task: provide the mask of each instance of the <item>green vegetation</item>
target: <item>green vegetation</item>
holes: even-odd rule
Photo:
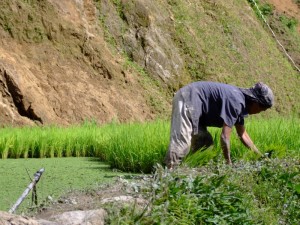
[[[280,21],[287,27],[292,31],[296,31],[297,25],[298,25],[298,21],[294,18],[290,18],[286,16],[282,15],[281,17],[280,15]]]
[[[12,128],[4,128],[0,129],[0,154],[3,159],[10,158],[22,158],[67,157],[74,156],[78,157],[89,156],[98,157],[102,160],[107,161],[112,167],[127,171],[151,172],[153,165],[157,162],[162,162],[167,146],[169,128],[169,124],[161,121],[141,124],[136,123],[124,124],[123,125],[114,123],[99,127],[94,123],[87,123],[81,126],[74,126],[65,128],[53,126],[51,127],[34,127]]]
[[[51,199],[55,200],[60,196],[68,192],[73,190],[94,188],[105,183],[111,182],[112,178],[122,174],[120,171],[116,172],[111,170],[108,165],[94,158],[67,157],[69,158],[51,158],[29,159],[10,159],[0,160],[0,171],[1,175],[0,184],[0,210],[8,211],[21,195],[27,187],[31,181],[35,172],[42,168],[45,169],[37,186],[38,206],[31,204],[31,194],[26,198],[17,211],[19,213],[51,202]]]
[[[284,14],[274,15],[273,10],[274,12],[274,6],[271,5],[267,3],[261,3],[258,1],[256,1],[257,5],[255,8],[254,0],[248,0],[248,1],[253,9],[256,13],[258,18],[262,20],[262,16],[267,17],[272,23],[276,22],[276,20],[281,22],[283,24],[277,23],[276,23],[275,27],[273,24],[273,29],[278,30],[282,29],[282,25],[287,28],[291,31],[293,32],[297,32],[296,30],[298,23],[297,19],[288,16]],[[283,38],[290,38],[297,39],[296,37],[300,38],[299,37],[299,34],[293,35],[291,36],[287,35],[283,35],[283,33],[281,34]],[[258,11],[257,6],[259,8],[260,12]],[[294,37],[292,36],[297,36],[295,37]]]
[[[122,169],[120,170],[124,171],[143,172],[148,173],[153,171],[153,166],[157,163],[162,164],[166,151],[168,145],[169,133],[169,128],[168,123],[162,121],[158,121],[154,123],[136,124],[130,124],[122,126],[116,127],[117,129],[111,135],[109,142],[105,144],[103,149],[104,151],[106,161],[114,168]]]
[[[99,12],[101,24],[104,30],[105,36],[115,51],[129,53],[122,55],[126,65],[130,64],[129,72],[143,73],[158,81],[149,83],[147,90],[157,86],[161,87],[167,86],[169,90],[175,91],[183,85],[189,82],[199,80],[214,80],[234,84],[239,86],[248,87],[259,80],[264,82],[273,88],[278,103],[274,109],[282,114],[298,113],[300,105],[297,100],[299,94],[299,75],[282,52],[280,47],[267,27],[261,20],[261,16],[258,12],[252,0],[243,1],[223,0],[218,1],[178,0],[161,1],[142,3],[137,3],[133,1],[125,1],[114,0],[108,1],[106,6],[103,2],[94,0]],[[158,34],[164,38],[164,34],[171,38],[172,43],[180,53],[184,63],[179,75],[171,77],[163,81],[158,77],[152,77],[153,69],[146,66],[144,61],[129,48],[144,49],[147,45],[147,39],[151,37],[150,32],[139,38],[134,39],[131,32],[135,30],[148,30],[149,27],[156,27]],[[284,46],[295,60],[300,50],[300,38],[299,33],[295,32],[296,20],[273,12],[275,7],[264,0],[256,1],[261,12],[265,16]],[[157,95],[165,99],[170,97],[162,87]],[[147,9],[161,8],[159,13]],[[158,23],[162,18],[166,18],[166,23]],[[119,37],[131,37],[129,42],[124,38]],[[131,24],[129,18],[136,18]],[[154,102],[154,110],[159,109]],[[136,47],[130,42],[136,42]],[[158,16],[163,13],[163,17]],[[153,21],[148,19],[153,17]]]
[[[44,2],[33,0],[28,1],[20,1],[16,4],[18,8],[22,12],[18,12],[18,10],[11,10],[11,3],[4,1],[0,3],[0,26],[4,28],[4,30],[8,32],[12,38],[14,38],[20,41],[24,41],[30,43],[40,43],[48,39],[48,35],[47,31],[45,27],[45,21],[42,21],[43,12],[47,10],[50,15],[53,10],[53,6]]]
[[[78,157],[97,157],[101,160],[106,161],[111,167],[130,172],[141,172],[148,173],[153,171],[153,166],[157,163],[162,164],[168,146],[169,136],[169,122],[157,120],[153,122],[120,124],[113,123],[101,126],[91,122],[88,122],[80,126],[62,127],[34,127],[12,128],[4,128],[0,129],[0,154],[3,159],[10,158],[22,158],[69,157],[73,156]],[[300,141],[297,135],[300,133],[299,119],[295,118],[274,118],[268,119],[251,117],[246,122],[247,130],[259,149],[264,153],[272,152],[272,157],[278,158],[291,157],[299,157]],[[208,128],[215,140],[214,146],[207,150],[187,157],[186,161],[192,166],[200,166],[208,162],[213,159],[216,160],[222,156],[219,143],[220,129],[214,128]],[[237,136],[233,134],[231,140],[231,153],[234,161],[245,160],[256,160],[257,156],[242,145]]]
[[[140,123],[119,124],[115,123],[99,126],[94,123],[86,123],[81,126],[65,127],[46,127],[2,128],[0,132],[0,152],[3,158],[0,162],[0,170],[3,175],[1,181],[1,196],[6,196],[0,206],[4,210],[11,206],[29,182],[27,171],[30,176],[40,168],[45,168],[45,173],[38,188],[39,204],[47,204],[48,196],[56,198],[67,191],[75,189],[90,188],[109,180],[104,178],[117,175],[110,168],[116,168],[124,171],[155,174],[142,190],[140,194],[152,202],[144,209],[130,205],[115,208],[109,203],[104,206],[110,213],[108,218],[109,224],[171,224],[188,224],[192,222],[198,224],[239,224],[242,220],[244,224],[278,224],[278,220],[286,224],[295,224],[299,217],[300,175],[299,161],[300,157],[300,141],[298,137],[300,131],[299,118],[278,118],[266,119],[259,117],[252,117],[245,121],[248,132],[260,150],[264,153],[271,153],[271,159],[261,159],[242,145],[236,135],[232,135],[231,144],[234,167],[225,166],[219,143],[220,129],[213,128],[209,129],[215,139],[215,144],[210,149],[190,155],[184,160],[183,166],[171,173],[165,171],[161,166],[167,149],[169,137],[169,122],[163,121]],[[97,159],[75,157],[63,158],[63,156],[93,156]],[[22,207],[33,208],[28,200]],[[4,159],[9,157],[27,157],[27,159]],[[100,164],[102,160],[107,164]]]
[[[107,205],[106,208],[109,212],[108,224],[250,224],[254,225],[261,224],[298,224],[300,213],[300,178],[299,161],[291,158],[287,158],[283,160],[260,161],[250,162],[241,161],[233,167],[225,165],[220,162],[212,162],[205,166],[196,169],[192,169],[184,167],[179,168],[170,174],[158,166],[155,175],[144,188],[140,192],[151,202],[144,208],[140,208],[136,206],[127,206],[118,208]]]
[[[262,19],[262,14],[265,18],[266,17],[270,16],[273,12],[274,8],[275,7],[268,3],[260,3],[260,1],[256,0],[248,0],[248,2],[249,2],[251,6],[254,10],[258,18]],[[255,5],[256,2],[258,9],[259,7],[260,13],[258,10]]]
[[[8,158],[40,158],[49,157],[92,156],[98,156],[99,144],[101,142],[106,138],[106,127],[104,126],[101,133],[97,132],[97,126],[91,123],[88,123],[81,126],[75,126],[67,128],[58,127],[54,126],[50,127],[33,127],[11,128],[9,127],[0,129],[0,153],[3,159]]]
[[[300,139],[299,102],[299,75],[280,51],[277,44],[267,29],[255,20],[255,13],[260,17],[253,6],[254,12],[247,6],[254,1],[167,0],[169,1],[148,1],[148,4],[154,4],[168,13],[165,18],[170,18],[167,27],[157,27],[153,21],[160,21],[157,13],[147,12],[150,18],[138,17],[141,21],[133,26],[151,25],[171,37],[185,63],[182,77],[174,78],[179,84],[166,81],[168,87],[174,84],[173,90],[190,80],[216,80],[246,87],[261,79],[273,88],[276,98],[275,111],[286,115],[296,113],[296,118],[284,118],[248,120],[246,126],[251,137],[262,152],[272,154],[270,161],[262,161],[242,145],[235,135],[232,136],[231,147],[234,167],[225,166],[219,142],[220,129],[209,129],[215,138],[215,144],[210,149],[188,156],[183,164],[197,168],[193,170],[183,167],[173,173],[165,173],[161,167],[154,167],[157,163],[162,165],[169,139],[169,122],[159,121],[149,123],[111,124],[100,126],[94,123],[87,123],[81,126],[63,127],[54,126],[46,127],[0,128],[0,159],[1,178],[0,183],[1,209],[7,210],[28,184],[30,180],[25,178],[44,166],[46,170],[38,189],[39,199],[46,201],[48,196],[56,197],[69,190],[88,187],[107,181],[101,174],[116,175],[108,169],[115,168],[125,171],[147,173],[155,172],[154,178],[142,194],[152,200],[147,208],[142,210],[129,206],[111,214],[110,224],[193,224],[297,224],[300,216],[299,197],[300,193],[299,162]],[[26,42],[32,45],[51,41],[59,51],[75,55],[78,60],[91,49],[82,47],[85,36],[61,18],[51,3],[47,1],[28,0],[24,1],[7,1],[0,1],[0,24],[5,34],[20,43]],[[104,9],[99,6],[103,1],[95,0],[99,11],[100,28],[106,41],[112,46],[114,51],[125,52],[124,37],[130,30],[124,19],[125,15],[131,16],[136,14],[134,4],[130,7],[125,7],[123,1],[117,0],[106,1],[110,5]],[[273,13],[273,7],[263,1],[257,1],[262,12],[291,53],[298,54],[300,50],[300,37],[295,28],[298,22],[293,18]],[[152,77],[144,67],[144,61],[136,62],[131,55],[123,54],[124,68],[128,71],[132,70],[146,77]],[[156,97],[164,94],[147,93],[151,104],[157,113],[161,107]],[[154,82],[150,78],[142,80],[150,91],[166,84],[159,85],[160,81]],[[107,164],[81,157],[93,157]],[[30,207],[29,201],[23,207]],[[141,12],[148,7],[140,7]]]
[[[250,86],[258,80],[262,80],[274,89],[275,96],[278,96],[277,101],[276,110],[281,113],[287,114],[293,112],[298,112],[298,103],[292,104],[296,97],[294,94],[280,95],[286,90],[291,90],[295,88],[294,84],[299,84],[299,75],[292,66],[282,62],[288,60],[284,54],[278,50],[279,46],[265,24],[252,19],[249,17],[255,18],[256,7],[249,11],[249,4],[253,5],[253,1],[195,1],[193,0],[188,2],[181,0],[169,0],[168,5],[174,26],[174,32],[172,29],[172,36],[174,41],[184,56],[186,63],[186,76],[190,76],[191,80],[215,80],[223,82],[230,83],[240,86]],[[287,26],[294,27],[294,22],[289,18],[286,26],[279,19],[277,14],[272,13],[274,7],[264,1],[257,1],[259,8],[266,17],[279,37],[284,39],[283,45],[296,56],[299,51],[299,32],[285,32],[281,34],[283,25],[287,30],[291,30]],[[261,15],[257,15],[257,18],[261,19]],[[290,79],[295,81],[286,83]],[[289,68],[283,71],[282,67]],[[284,72],[279,76],[279,71]]]

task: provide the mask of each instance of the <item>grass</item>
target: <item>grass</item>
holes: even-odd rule
[[[163,160],[168,147],[170,122],[158,120],[153,122],[120,124],[113,123],[102,126],[89,122],[80,126],[64,127],[40,127],[4,128],[0,129],[0,153],[2,159],[11,158],[31,158],[76,157],[96,157],[108,163],[112,168],[116,168],[128,172],[138,172],[149,173],[153,171],[153,167],[158,163],[163,164]],[[277,117],[268,119],[258,118],[252,118],[246,119],[246,127],[249,134],[260,151],[264,153],[272,152],[272,157],[281,158],[288,156],[293,157],[299,157],[300,141],[296,135],[300,133],[299,118],[281,118]],[[216,160],[222,156],[219,139],[220,135],[220,129],[214,128],[208,128],[214,138],[215,143],[209,150],[195,154],[190,157],[186,161],[193,166],[200,166],[211,160]],[[231,153],[233,161],[246,160],[256,160],[258,156],[253,153],[244,147],[235,134],[231,135]]]
[[[56,199],[60,196],[72,190],[79,190],[96,187],[101,184],[110,182],[114,176],[115,178],[123,173],[119,171],[114,171],[105,163],[101,162],[96,158],[70,157],[66,158],[48,158],[26,159],[10,159],[0,160],[0,171],[1,175],[0,184],[0,210],[8,211],[21,195],[27,187],[31,181],[35,172],[42,168],[46,169],[37,185],[38,205],[45,204],[50,199],[48,198]],[[21,213],[29,208],[33,208],[36,206],[31,204],[31,192],[17,210],[17,213]]]
[[[102,17],[101,24],[104,28],[105,36],[108,36],[107,42],[120,52],[128,52],[122,56],[127,65],[130,64],[129,70],[151,77],[147,85],[143,84],[152,96],[161,96],[163,100],[169,97],[167,90],[175,90],[189,82],[199,80],[215,80],[240,86],[249,87],[259,80],[265,82],[272,88],[277,99],[276,111],[287,115],[294,112],[299,112],[299,104],[297,100],[299,93],[299,76],[297,72],[273,37],[266,25],[261,21],[261,17],[258,13],[251,0],[245,1],[219,1],[177,0],[147,2],[149,9],[156,8],[160,9],[159,13],[148,11],[157,19],[144,21],[148,14],[142,16],[139,10],[143,9],[143,4],[134,4],[117,0],[111,2],[110,10],[101,10],[101,1],[95,1]],[[168,89],[159,89],[160,94],[152,94],[156,83],[151,81],[153,77],[153,69],[150,65],[146,66],[143,60],[133,61],[131,60],[141,58],[137,52],[128,49],[134,48],[138,52],[148,47],[147,42],[142,41],[135,43],[126,42],[119,37],[132,37],[131,31],[137,29],[144,29],[152,26],[158,32],[156,36],[161,36],[160,40],[167,38],[179,53],[184,63],[179,67],[180,71],[174,69],[173,76],[167,79],[160,87],[168,86]],[[295,30],[296,20],[273,12],[274,8],[264,0],[255,1],[279,38],[284,40],[283,44],[295,58],[299,50],[299,34]],[[134,24],[130,24],[125,17],[135,16],[136,20]],[[147,40],[152,37],[149,31],[149,36],[141,34],[140,40]],[[172,55],[166,59],[157,60],[167,60],[171,64],[175,62]],[[160,14],[167,18],[164,23],[154,22],[161,20]],[[151,103],[151,98],[150,103],[155,110],[159,109],[156,102]],[[168,54],[170,50],[162,48],[163,53]],[[161,79],[155,79],[160,84]],[[110,23],[115,20],[115,24]]]

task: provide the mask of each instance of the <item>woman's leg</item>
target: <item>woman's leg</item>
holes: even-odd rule
[[[191,146],[191,152],[193,153],[199,150],[204,150],[206,149],[213,144],[213,139],[210,133],[208,132],[206,127],[200,127],[199,125],[199,131],[197,135],[192,135]]]
[[[186,105],[180,91],[178,91],[174,97],[173,101],[172,114],[171,128],[170,133],[170,142],[169,146],[168,151],[165,158],[165,162],[168,168],[172,168],[180,164],[182,160],[188,153],[191,145],[192,133],[192,125],[189,113]]]

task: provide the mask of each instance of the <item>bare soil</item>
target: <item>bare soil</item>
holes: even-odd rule
[[[300,18],[299,11],[299,7],[298,9],[296,2],[292,0],[269,0],[275,7],[278,11],[286,13],[292,16]]]
[[[277,10],[281,13],[288,14],[286,15],[296,18],[299,22],[297,31],[300,33],[300,9],[299,5],[296,4],[294,0],[268,0],[270,3],[274,5],[276,10]]]
[[[37,219],[51,220],[53,216],[69,211],[86,210],[91,210],[96,209],[103,208],[105,204],[112,203],[115,207],[119,207],[124,204],[137,204],[138,206],[145,207],[147,203],[147,199],[144,199],[140,190],[147,186],[149,187],[149,183],[152,178],[152,175],[135,175],[131,176],[127,176],[118,178],[113,182],[109,184],[105,184],[97,188],[92,190],[78,191],[74,191],[69,193],[57,200],[51,201],[41,206],[31,214]]]
[[[152,120],[157,114],[157,108],[164,112],[164,104],[169,108],[169,103],[163,100],[161,105],[155,109],[154,104],[150,99],[160,99],[158,87],[145,84],[143,78],[129,67],[124,66],[124,57],[117,53],[113,53],[104,38],[103,32],[99,27],[99,21],[95,5],[92,0],[78,1],[66,1],[52,0],[40,2],[31,8],[26,4],[16,0],[0,2],[0,6],[7,15],[3,16],[8,18],[15,23],[3,22],[10,32],[0,29],[0,125],[31,125],[36,123],[45,125],[54,124],[67,125],[81,123],[87,120],[94,120],[100,124],[112,121],[118,121],[123,122]]]

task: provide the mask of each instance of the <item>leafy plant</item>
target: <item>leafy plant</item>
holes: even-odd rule
[[[259,18],[261,18],[261,15],[262,13],[262,15],[266,17],[272,14],[274,9],[274,8],[271,4],[265,3],[266,4],[261,4],[260,1],[256,0],[248,0],[248,2],[249,2],[251,6],[254,10]],[[259,8],[260,12],[258,11],[257,7]],[[256,2],[257,8],[255,5]],[[259,13],[261,12],[261,14]]]
[[[290,18],[284,15],[283,15],[279,17],[281,22],[286,26],[289,30],[294,31],[296,30],[298,23],[297,19],[293,18]]]
[[[157,219],[154,220],[155,223],[159,223],[172,224],[170,223],[183,224],[251,224],[251,219],[243,202],[242,196],[236,187],[226,182],[226,175],[215,175],[208,178],[204,176],[198,176],[195,178],[188,177],[184,178],[180,177],[176,177],[169,181],[168,185],[162,185],[163,189],[157,188],[156,191],[156,197],[160,191],[164,191],[165,195],[165,201],[163,202],[159,199],[154,201],[154,208],[152,212],[152,216]],[[164,207],[164,211],[159,210]]]
[[[272,14],[273,12],[273,6],[270,4],[264,4],[260,6],[260,9],[262,13],[264,16],[268,16]]]
[[[154,175],[145,183],[140,188],[139,196],[143,195],[145,199],[149,199],[150,203],[143,208],[138,209],[134,206],[130,206],[118,207],[115,211],[111,209],[112,214],[109,219],[109,224],[297,224],[299,217],[300,210],[299,197],[299,186],[300,176],[299,165],[296,159],[288,158],[283,160],[279,160],[248,162],[243,161],[238,163],[233,167],[217,162],[211,162],[196,169],[191,169],[187,167],[181,167],[172,172],[168,171],[157,165]]]

